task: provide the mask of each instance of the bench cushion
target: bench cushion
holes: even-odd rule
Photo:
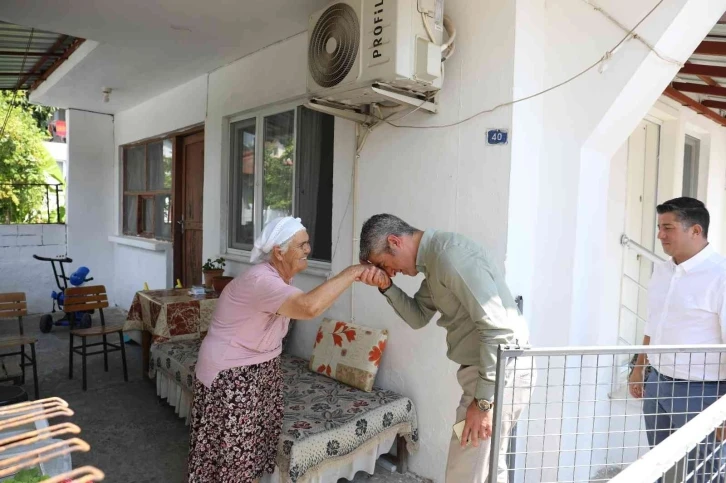
[[[153,345],[151,349],[149,376],[153,380],[155,379],[157,370],[161,370],[175,379],[177,383],[181,385],[183,389],[193,393],[195,378],[195,367],[198,359],[198,355],[201,344],[201,340],[191,340],[169,341]]]
[[[405,438],[409,452],[415,452],[418,447],[418,436],[416,412],[412,400],[390,391],[374,387],[371,392],[365,392],[310,371],[306,360],[283,354],[282,365],[284,376],[284,419],[278,454],[278,467],[294,483],[307,472],[330,459],[343,459],[362,445],[375,438],[385,431],[397,428],[396,432]]]
[[[303,476],[332,461],[348,464],[347,458],[354,458],[353,453],[362,446],[393,432],[405,438],[410,453],[418,449],[418,436],[416,410],[411,400],[393,392],[374,387],[370,392],[365,392],[311,371],[307,360],[282,353],[281,364],[284,381],[284,408],[283,425],[278,449],[277,464],[285,481],[297,482],[306,480]],[[192,394],[194,385],[194,371],[201,342],[197,340],[170,341],[153,345],[151,352],[150,376],[155,379],[157,370],[174,378],[178,384]]]

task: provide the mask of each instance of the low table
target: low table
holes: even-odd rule
[[[139,291],[135,295],[131,306],[123,330],[127,331],[140,330],[142,335],[142,369],[144,377],[148,377],[149,361],[149,355],[151,343],[163,342],[171,340],[180,340],[199,339],[208,329],[219,295],[213,292],[202,295],[191,295],[188,289],[170,289],[162,290]]]

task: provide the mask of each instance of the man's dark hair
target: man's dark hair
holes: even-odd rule
[[[680,197],[665,202],[656,208],[658,214],[673,213],[678,221],[682,223],[687,228],[697,225],[702,226],[704,239],[708,237],[708,233],[710,221],[710,215],[703,202],[693,198],[687,197]]]
[[[388,214],[377,214],[368,219],[363,225],[360,238],[360,250],[359,259],[362,261],[368,261],[371,255],[389,251],[387,242],[388,236],[392,235],[396,236],[411,235],[419,231],[401,219],[394,215]]]

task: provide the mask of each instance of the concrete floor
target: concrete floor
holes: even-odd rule
[[[40,397],[58,396],[66,400],[75,412],[71,421],[82,428],[80,437],[91,445],[91,453],[73,455],[74,466],[93,465],[106,472],[106,482],[117,483],[184,483],[185,479],[189,432],[183,421],[176,416],[173,409],[157,397],[154,384],[141,376],[141,347],[132,343],[126,345],[129,379],[126,384],[123,379],[120,352],[109,355],[109,373],[104,372],[102,355],[88,358],[88,391],[82,391],[80,355],[75,358],[73,381],[68,379],[68,327],[56,327],[48,334],[40,333],[38,327],[39,316],[30,316],[25,319],[26,334],[39,336],[37,343]],[[415,476],[392,474],[378,467],[375,475],[358,474],[353,482],[384,483],[422,483],[426,481]],[[122,310],[112,309],[105,312],[107,324],[122,323],[126,318]],[[16,325],[12,323],[0,324],[0,336],[15,335]],[[26,380],[26,389],[32,397],[32,377],[30,371]],[[94,325],[99,319],[94,315]]]

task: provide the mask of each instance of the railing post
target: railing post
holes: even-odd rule
[[[56,194],[55,198],[56,202],[56,212],[57,214],[56,219],[58,224],[62,223],[61,222],[60,204],[59,197],[59,184],[56,184],[55,187]]]
[[[492,419],[492,429],[490,454],[489,481],[493,482],[497,481],[497,476],[502,435],[501,428],[503,412],[504,398],[504,391],[506,383],[506,365],[507,361],[503,354],[503,349],[509,346],[500,345],[497,352],[498,355],[497,360],[495,382],[495,391],[493,412]]]
[[[51,215],[50,208],[49,191],[49,187],[46,183],[45,187],[46,195],[46,199],[47,215],[48,223],[50,223]]]

